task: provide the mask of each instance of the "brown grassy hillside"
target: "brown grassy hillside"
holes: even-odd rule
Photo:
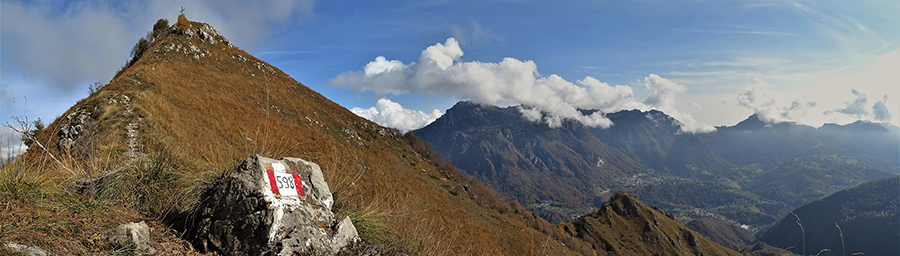
[[[38,140],[72,172],[65,170],[35,147],[0,172],[0,195],[4,212],[0,220],[0,242],[16,242],[41,246],[61,254],[84,253],[109,253],[120,249],[107,247],[96,238],[102,230],[117,223],[147,219],[154,228],[154,244],[183,252],[191,251],[167,225],[177,225],[179,216],[189,211],[196,192],[204,183],[225,176],[248,155],[257,154],[272,158],[299,157],[316,162],[322,167],[335,198],[335,210],[339,216],[351,216],[366,243],[374,245],[384,252],[420,255],[570,255],[567,247],[521,222],[528,213],[504,214],[492,208],[455,175],[437,167],[414,150],[397,131],[379,126],[354,114],[293,79],[280,70],[233,46],[203,23],[192,22],[188,31],[171,28],[151,43],[142,56],[121,72],[107,85],[78,103],[48,126]],[[79,178],[96,178],[77,193],[63,187]],[[77,136],[63,136],[58,131],[80,126]],[[136,137],[135,144],[129,146],[129,136]]]
[[[657,209],[651,208],[639,200],[637,196],[623,190],[619,190],[606,202],[601,207],[590,214],[568,223],[559,224],[559,231],[574,237],[582,238],[586,242],[598,253],[605,253],[609,255],[740,255],[740,254],[714,242],[689,229]]]

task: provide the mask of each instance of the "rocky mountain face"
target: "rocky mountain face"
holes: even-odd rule
[[[605,115],[616,124],[606,129],[589,128],[590,132],[600,140],[617,149],[634,159],[656,170],[665,170],[667,165],[666,158],[669,154],[669,150],[675,142],[675,138],[680,128],[680,122],[658,111],[642,112],[638,110],[627,110]]]
[[[237,167],[246,157],[257,154],[272,159],[301,158],[318,164],[332,194],[333,220],[351,219],[361,239],[354,253],[460,255],[476,251],[480,254],[505,255],[551,254],[570,255],[569,248],[552,238],[552,227],[542,232],[532,227],[541,223],[533,214],[500,196],[491,199],[491,206],[479,197],[486,188],[440,163],[434,163],[412,148],[401,133],[365,120],[303,85],[277,68],[236,47],[207,24],[179,19],[178,24],[165,30],[108,83],[57,118],[38,139],[70,169],[53,171],[61,185],[77,179],[70,193],[81,193],[74,199],[48,204],[25,203],[21,205],[64,207],[76,201],[79,210],[67,215],[51,215],[56,223],[65,223],[68,233],[32,231],[27,227],[44,225],[28,222],[44,208],[15,210],[9,218],[21,220],[24,231],[16,225],[4,240],[39,239],[34,243],[56,245],[48,250],[60,254],[96,254],[107,248],[90,237],[102,227],[117,224],[104,213],[113,212],[136,220],[149,220],[156,233],[168,234],[170,241],[160,242],[160,234],[151,233],[151,244],[187,244],[181,238],[211,235],[194,240],[195,250],[238,255],[277,252],[289,244],[237,245],[242,231],[266,229],[254,226],[278,211],[259,193],[218,193],[202,189],[208,184],[239,184]],[[52,167],[44,151],[29,150],[16,162]],[[301,251],[314,245],[292,240],[291,247]],[[329,221],[322,221],[323,231],[338,232]],[[286,231],[275,235],[296,238],[304,236]],[[99,224],[78,226],[84,219],[96,220]],[[232,208],[207,204],[211,202],[232,203]],[[253,241],[272,241],[257,233]],[[66,188],[60,188],[61,198],[70,198]],[[51,171],[34,168],[39,175]],[[166,251],[194,249],[170,248]],[[503,206],[503,214],[494,206]]]
[[[456,165],[510,198],[520,201],[533,211],[552,221],[583,211],[586,206],[599,206],[601,200],[617,189],[627,189],[641,196],[647,203],[664,208],[685,221],[694,218],[715,218],[759,228],[772,223],[790,210],[840,190],[863,182],[897,175],[900,171],[898,166],[900,138],[888,128],[893,126],[861,122],[845,125],[828,125],[818,128],[790,123],[768,124],[754,115],[733,126],[718,127],[716,132],[698,134],[680,132],[680,122],[661,112],[632,110],[605,114],[615,124],[608,128],[587,127],[574,122],[565,122],[562,127],[553,128],[523,119],[516,107],[503,108],[460,102],[432,124],[413,132],[433,144],[435,149]]]
[[[900,215],[898,215],[898,203],[900,203],[900,176],[863,183],[854,187],[842,190],[827,197],[816,201],[793,211],[796,215],[790,214],[786,216],[760,236],[758,240],[776,247],[785,248],[795,253],[807,255],[823,251],[820,255],[849,255],[859,253],[866,255],[900,255],[900,231]]]
[[[551,222],[557,222],[581,215],[599,206],[617,180],[624,180],[630,175],[650,170],[591,135],[586,127],[574,122],[565,122],[561,128],[550,128],[546,125],[532,122],[523,118],[516,108],[503,108],[460,102],[432,124],[413,133],[432,144],[434,149],[459,168],[506,196],[518,201]]]
[[[590,214],[581,217],[571,222],[561,223],[559,227],[560,231],[575,237],[581,238],[592,246],[593,250],[601,255],[742,255],[721,245],[711,241],[673,219],[664,211],[652,208],[640,201],[635,195],[621,189]]]
[[[184,237],[200,250],[231,255],[245,254],[250,255],[281,255],[302,254],[333,255],[349,251],[349,247],[360,239],[350,217],[336,220],[332,211],[333,197],[318,165],[298,158],[285,158],[277,160],[255,155],[245,159],[232,175],[209,185],[200,193],[198,210],[183,222]]]

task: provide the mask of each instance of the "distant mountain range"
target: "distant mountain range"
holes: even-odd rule
[[[861,122],[844,125],[829,124],[819,128],[792,123],[767,124],[754,115],[733,126],[723,126],[710,133],[683,133],[678,121],[662,112],[631,110],[605,114],[615,125],[605,129],[585,126],[577,122],[565,121],[558,129],[524,119],[517,107],[499,107],[459,102],[436,121],[414,133],[434,145],[434,149],[461,169],[552,222],[570,220],[599,206],[612,191],[628,189],[639,195],[648,204],[661,207],[684,220],[695,218],[716,218],[757,228],[773,223],[790,210],[845,188],[868,181],[897,175],[900,163],[900,138],[895,131],[900,129],[892,125]]]
[[[612,188],[631,176],[651,170],[594,137],[585,126],[566,121],[563,128],[551,128],[544,124],[531,122],[523,118],[515,108],[502,108],[479,105],[467,102],[460,102],[432,124],[413,133],[433,144],[434,149],[459,168],[508,197],[517,200],[549,221],[554,222],[571,219],[584,214],[601,205],[603,200],[609,196]]]

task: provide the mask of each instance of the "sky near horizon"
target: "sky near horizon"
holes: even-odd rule
[[[802,0],[714,1],[540,1],[518,0],[474,1],[314,1],[260,1],[252,5],[239,1],[198,0],[194,1],[1,1],[0,8],[0,123],[12,122],[11,115],[51,121],[88,94],[88,84],[107,83],[127,59],[131,47],[161,17],[174,22],[182,6],[188,19],[209,23],[239,47],[286,72],[295,79],[354,112],[386,126],[407,130],[424,126],[461,100],[505,106],[521,105],[523,116],[552,126],[567,118],[603,128],[613,124],[602,115],[582,116],[576,109],[598,109],[608,112],[626,109],[658,109],[683,122],[685,131],[704,132],[722,125],[733,125],[756,112],[769,122],[792,121],[815,126],[864,120],[900,125],[900,19],[900,1],[806,1]]]

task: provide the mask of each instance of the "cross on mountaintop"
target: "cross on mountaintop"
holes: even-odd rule
[[[182,6],[181,9],[180,14],[183,15],[184,15],[185,8]]]

